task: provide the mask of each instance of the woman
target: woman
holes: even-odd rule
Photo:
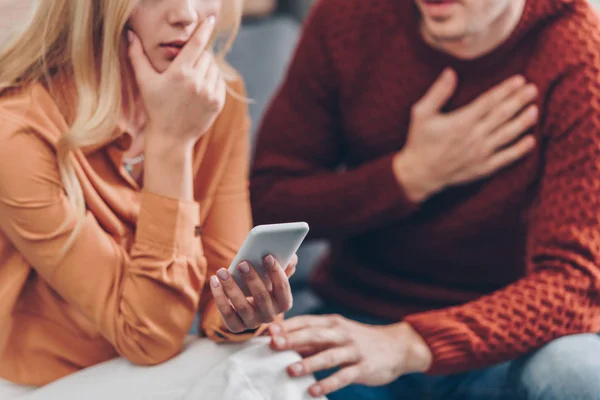
[[[294,273],[295,263],[283,270],[271,256],[265,259],[274,288],[271,292],[248,264],[239,265],[254,296],[247,300],[225,270],[250,228],[247,177],[249,124],[241,79],[211,49],[215,40],[238,25],[241,5],[233,0],[180,0],[57,0],[40,2],[32,19],[0,54],[0,334],[0,398],[111,398],[266,398],[274,393],[287,399],[302,398],[311,380],[299,383],[285,378],[284,367],[295,354],[281,357],[270,352],[262,339],[235,346],[218,346],[207,340],[185,341],[197,311],[201,312],[200,332],[215,341],[241,342],[261,334],[269,323],[292,305],[286,274]]]

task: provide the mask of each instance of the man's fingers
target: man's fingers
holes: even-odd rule
[[[215,16],[210,17],[196,28],[196,30],[175,59],[170,68],[177,70],[184,66],[193,67],[197,62],[205,51],[214,29],[215,23]]]
[[[129,57],[137,82],[144,82],[153,79],[157,74],[153,67],[144,50],[141,41],[133,31],[129,30],[127,33],[129,42],[130,42],[128,51],[129,53]]]
[[[495,131],[514,118],[528,105],[537,98],[537,88],[531,83],[520,88],[496,105],[480,122],[480,132],[490,133]]]
[[[337,346],[342,345],[348,342],[348,336],[345,330],[332,328],[322,328],[312,328],[300,329],[290,333],[284,333],[273,337],[272,344],[276,350],[280,350],[291,349],[295,350],[309,346],[318,346],[325,347],[333,345]]]
[[[445,69],[423,97],[413,106],[413,113],[420,116],[433,115],[439,113],[441,109],[448,101],[455,91],[457,86],[457,77],[455,72],[451,69]]]
[[[452,113],[456,114],[460,113],[462,117],[466,117],[474,121],[481,119],[493,109],[499,105],[499,103],[526,84],[526,79],[522,76],[518,75],[509,78],[480,95],[468,105]]]
[[[342,317],[335,315],[330,315],[314,316],[308,315],[306,316],[300,316],[288,319],[271,328],[271,330],[276,329],[280,329],[286,332],[292,332],[296,330],[308,327],[331,327],[335,325]]]
[[[235,333],[244,331],[246,328],[244,324],[239,317],[233,308],[224,292],[219,280],[216,276],[212,276],[210,280],[210,285],[212,294],[216,305],[223,318],[226,325],[231,331]]]
[[[501,150],[493,155],[489,160],[486,166],[484,173],[489,176],[499,170],[512,164],[523,157],[535,147],[536,140],[532,135],[528,135],[519,140],[517,143],[511,145],[505,149]]]
[[[352,365],[342,369],[329,377],[313,385],[309,389],[309,393],[314,397],[318,397],[327,395],[343,388],[357,381],[359,377],[360,373],[359,367],[356,365]]]
[[[360,356],[355,348],[347,346],[345,347],[340,347],[330,348],[320,352],[301,361],[291,365],[287,369],[289,374],[293,377],[309,375],[319,371],[323,371],[335,368],[341,366],[356,363],[360,361]]]
[[[502,126],[495,132],[488,136],[488,144],[490,149],[494,152],[508,145],[513,142],[536,123],[538,119],[538,108],[535,106],[530,106],[516,117]]]

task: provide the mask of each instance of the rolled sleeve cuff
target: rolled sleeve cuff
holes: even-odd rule
[[[425,341],[432,352],[433,358],[433,362],[427,373],[433,375],[446,375],[465,371],[476,368],[479,366],[475,356],[474,344],[477,340],[465,330],[463,326],[445,312],[439,311],[410,315],[403,320],[411,325]]]
[[[172,250],[179,254],[194,254],[198,239],[196,234],[199,224],[199,204],[195,202],[186,202],[162,196],[148,192],[143,192],[137,225],[136,236],[136,242],[159,247],[166,250]]]

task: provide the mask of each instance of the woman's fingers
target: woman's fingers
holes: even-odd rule
[[[215,276],[211,276],[210,283],[211,291],[217,307],[222,316],[225,323],[229,330],[235,333],[241,332],[247,329],[243,322],[240,318],[231,304],[221,285],[219,279]]]
[[[288,278],[285,271],[278,262],[271,254],[264,258],[264,266],[267,272],[269,278],[273,285],[272,294],[276,309],[278,313],[283,313],[289,311],[291,308],[293,303],[293,299]]]
[[[230,301],[239,316],[248,329],[256,329],[260,324],[259,318],[253,305],[249,303],[247,298],[226,269],[221,269],[217,271],[217,276],[221,285],[222,285],[224,292]]]
[[[260,322],[267,323],[273,321],[275,317],[279,312],[273,302],[273,300],[265,284],[259,275],[249,262],[244,261],[237,266],[250,292],[254,301],[254,306],[260,317]]]

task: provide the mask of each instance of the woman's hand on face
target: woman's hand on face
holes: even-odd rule
[[[153,140],[164,140],[193,145],[202,134],[208,130],[224,106],[226,95],[226,84],[212,54],[207,48],[216,21],[212,16],[199,26],[177,56],[165,71],[160,73],[155,70],[144,51],[141,41],[132,31],[127,32],[130,40],[129,55],[147,115],[146,141]]]
[[[273,256],[267,256],[264,260],[264,265],[272,285],[272,290],[268,289],[266,284],[252,266],[246,262],[242,262],[238,267],[253,297],[247,298],[226,269],[217,270],[217,275],[210,278],[211,290],[216,304],[228,329],[235,333],[256,329],[263,323],[273,322],[278,315],[289,311],[293,302],[291,290],[288,279],[294,274],[298,260],[297,255],[284,270]]]
[[[326,395],[354,383],[375,386],[387,384],[407,373],[427,371],[432,361],[432,355],[425,342],[411,326],[405,323],[383,326],[373,326],[360,323],[336,315],[302,316],[271,325],[269,332],[272,337],[271,347],[276,350],[295,350],[303,357],[302,361],[289,366],[288,373],[292,378],[340,367],[337,372],[312,386],[309,390],[314,397]]]

